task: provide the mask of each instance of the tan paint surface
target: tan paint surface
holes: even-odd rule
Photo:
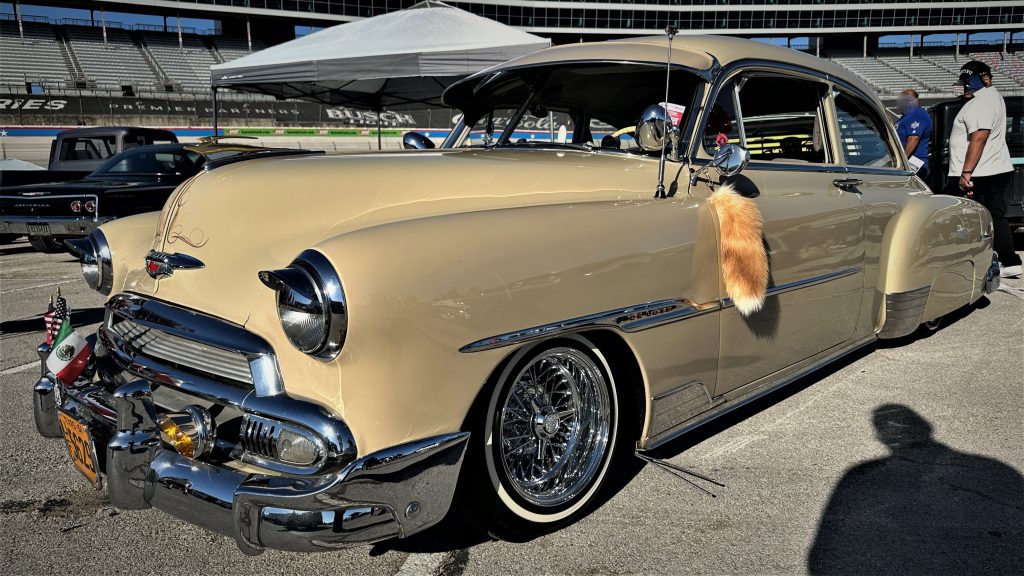
[[[103,227],[115,252],[115,292],[128,289],[233,321],[266,338],[276,351],[287,394],[317,402],[347,420],[362,454],[417,438],[462,429],[467,410],[497,366],[515,347],[466,354],[459,347],[494,335],[657,300],[683,298],[711,304],[726,297],[719,280],[716,221],[705,202],[709,190],[703,184],[687,191],[687,167],[670,163],[667,174],[682,174],[677,198],[654,200],[657,158],[603,151],[465,149],[254,160],[218,168],[179,188],[159,218],[123,219]],[[863,197],[853,198],[829,185],[834,175],[751,169],[743,173],[758,190],[775,286],[846,268],[859,269],[843,279],[775,296],[765,314],[746,321],[731,308],[640,332],[618,335],[638,359],[649,414],[652,398],[698,380],[718,395],[826,349],[871,337],[884,323],[884,295],[934,285],[941,291],[928,313],[945,313],[976,298],[991,255],[991,240],[981,239],[989,218],[976,202],[930,195],[918,179],[896,173],[867,177]],[[338,359],[323,363],[299,352],[286,341],[277,316],[274,294],[257,280],[257,271],[282,267],[307,248],[320,250],[342,277],[350,311],[348,340]],[[655,61],[665,53],[663,42],[643,41],[560,47],[530,57],[530,62],[610,58]],[[677,39],[677,62],[698,67],[711,66],[710,51],[721,64],[748,56],[750,43],[733,39]],[[142,269],[142,258],[150,247],[197,256],[207,266],[154,281]],[[764,58],[812,62],[856,85],[857,79],[809,56],[757,44]],[[967,295],[959,278],[973,274],[975,284]]]

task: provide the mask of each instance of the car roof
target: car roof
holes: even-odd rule
[[[747,39],[724,36],[676,36],[672,43],[672,61],[674,65],[690,68],[708,78],[720,68],[742,60],[758,60],[797,66],[810,69],[853,85],[869,96],[875,93],[855,74],[829,61],[799,51]],[[610,62],[665,63],[667,57],[668,41],[665,36],[647,36],[605,41],[559,45],[537,51],[480,72],[452,85],[445,95],[445,102],[455,106],[458,102],[449,102],[448,97],[464,91],[466,84],[474,84],[480,79],[500,70],[572,61]]]
[[[59,132],[57,136],[89,135],[94,134],[115,134],[138,133],[144,133],[164,135],[174,135],[173,131],[162,129],[125,126],[100,126],[96,127],[76,128]]]

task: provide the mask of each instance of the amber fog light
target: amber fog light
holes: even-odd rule
[[[207,410],[201,407],[193,405],[188,405],[179,413],[173,413],[162,415],[158,420],[162,440],[173,448],[180,454],[190,459],[194,459],[203,455],[211,449],[214,443],[214,423],[211,416]]]

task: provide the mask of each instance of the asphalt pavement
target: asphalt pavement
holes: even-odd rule
[[[657,458],[725,485],[719,486],[638,458],[619,462],[598,506],[572,526],[519,543],[491,541],[453,519],[414,538],[307,556],[269,551],[259,557],[242,556],[232,540],[194,527],[156,510],[118,511],[73,468],[62,440],[39,437],[32,420],[31,388],[39,374],[35,348],[40,341],[47,298],[59,285],[72,310],[73,323],[88,334],[102,318],[103,298],[85,286],[71,256],[37,254],[24,241],[0,248],[0,563],[7,574],[350,574],[367,575],[502,574],[589,574],[1024,574],[1024,286],[1023,280],[1004,280],[1004,289],[953,316],[937,332],[873,345],[773,395],[703,427],[657,452]]]

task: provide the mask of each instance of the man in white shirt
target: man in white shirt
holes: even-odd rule
[[[1014,250],[1012,232],[1006,217],[1009,210],[1012,166],[1006,140],[1006,110],[1003,98],[992,84],[991,70],[984,62],[970,61],[961,68],[959,79],[956,84],[964,86],[964,97],[967,101],[954,120],[949,141],[950,159],[947,192],[959,192],[984,205],[992,215],[994,228],[994,248],[1002,265],[1001,277],[1016,277],[1022,274],[1021,259]],[[958,177],[956,189],[949,185]]]

